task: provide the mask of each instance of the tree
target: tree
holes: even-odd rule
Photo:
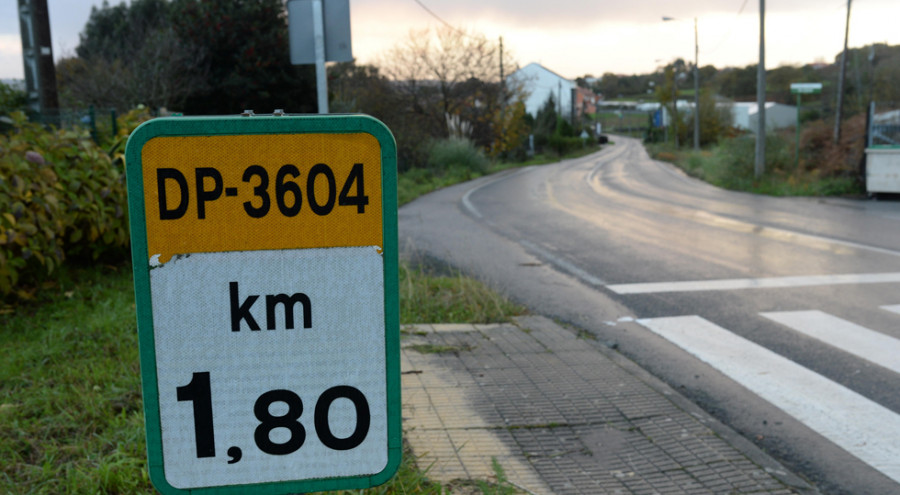
[[[316,109],[313,67],[309,66],[294,67],[290,64],[286,13],[282,0],[240,0],[224,2],[213,0],[174,0],[172,4],[172,21],[179,39],[205,48],[198,70],[207,72],[210,83],[185,101],[184,110],[191,113],[233,114],[245,109],[255,109],[260,112],[283,108],[293,112],[310,112]]]
[[[448,26],[435,30],[411,31],[408,38],[383,55],[380,65],[381,73],[387,76],[403,102],[401,106],[410,119],[415,120],[417,135],[423,132],[436,139],[462,135],[493,156],[506,154],[522,144],[525,135],[524,112],[518,105],[525,100],[524,87],[517,82],[501,81],[501,58],[500,45],[477,33],[458,30]],[[508,50],[502,53],[504,68],[516,67]]]
[[[608,72],[603,74],[598,90],[603,95],[605,99],[612,100],[618,98],[621,94],[619,86],[619,76]]]
[[[293,67],[289,60],[286,14],[281,0],[239,0],[227,2],[207,0],[134,0],[111,7],[106,1],[100,8],[94,8],[81,36],[76,59],[64,61],[61,88],[69,104],[128,107],[141,102],[153,107],[169,106],[196,114],[233,114],[248,108],[265,111],[283,108],[293,112],[312,111],[315,107],[312,67]]]
[[[61,60],[58,69],[62,100],[68,106],[82,106],[93,105],[127,110],[140,102],[154,108],[179,105],[193,93],[206,85],[206,73],[198,67],[203,55],[203,48],[178,38],[171,23],[171,4],[163,0],[134,0],[129,6],[124,3],[112,7],[105,1],[100,8],[94,7],[82,33],[75,57]]]
[[[385,123],[392,131],[397,142],[398,152],[398,167],[402,172],[427,161],[427,146],[434,134],[428,125],[432,123],[423,112],[411,111],[408,95],[400,91],[374,66],[358,65],[354,62],[333,64],[328,70],[329,90],[333,93],[330,107],[333,112],[359,112],[369,114]]]
[[[756,93],[757,65],[753,64],[742,68],[730,68],[724,69],[718,72],[714,81],[714,85],[718,88],[719,93],[723,96],[737,100],[743,100],[750,101],[754,99]]]
[[[411,31],[406,40],[389,51],[382,62],[382,68],[385,74],[396,82],[400,88],[410,95],[417,110],[426,111],[437,126],[446,128],[446,115],[458,115],[461,108],[471,102],[472,91],[477,85],[471,81],[493,84],[500,84],[500,55],[499,46],[482,35],[459,30],[447,26],[434,30]],[[428,112],[429,100],[436,100],[437,106]],[[509,66],[508,55],[504,55],[507,59],[504,63]]]
[[[153,108],[178,105],[192,93],[205,85],[205,73],[196,70],[203,52],[201,47],[178,38],[170,22],[172,5],[164,0],[133,0],[129,6],[124,3],[111,7],[105,1],[100,9],[93,7],[76,51],[81,63],[74,62],[67,65],[68,95],[78,105],[113,106],[123,110],[142,102]]]
[[[27,101],[27,96],[25,91],[15,88],[0,81],[0,117],[7,115],[15,111],[24,110],[26,109]]]
[[[102,58],[84,59],[77,57],[61,59],[57,64],[57,77],[61,107],[78,108],[92,105],[105,108],[110,107],[122,110],[130,107],[135,102],[129,93],[129,84],[132,76],[119,59],[110,62]]]
[[[556,109],[556,102],[552,92],[550,92],[547,99],[537,113],[535,117],[532,131],[536,140],[542,142],[537,144],[541,144],[555,132],[557,126],[557,122],[559,118]]]
[[[702,89],[700,93],[699,104],[700,130],[700,142],[701,146],[705,146],[717,143],[722,136],[726,135],[731,128],[733,119],[731,105],[717,104],[716,100],[712,92],[707,89]],[[693,126],[685,126],[685,131],[690,134],[692,139]],[[689,136],[685,136],[684,142],[687,142]]]
[[[664,83],[656,86],[656,95],[658,100],[663,107],[671,104],[670,115],[670,123],[676,148],[679,144],[679,135],[683,126],[678,114],[677,107],[677,81],[676,64],[671,64],[664,69]]]
[[[207,85],[206,77],[207,73],[201,64],[203,49],[179,41],[172,28],[162,26],[146,32],[146,36],[125,56],[106,57],[99,54],[60,60],[57,68],[61,97],[66,106],[88,106],[113,107],[123,111],[131,108],[137,104],[144,104],[152,108],[181,106],[188,97]]]
[[[529,128],[528,119],[530,116],[526,111],[525,105],[523,99],[517,99],[502,112],[498,112],[495,116],[493,124],[495,129],[500,128],[502,132],[495,133],[494,140],[491,147],[491,156],[508,156],[517,150],[523,147],[527,138]]]
[[[117,59],[123,60],[132,57],[134,50],[141,45],[148,34],[168,24],[170,5],[166,0],[133,0],[129,5],[123,2],[116,6],[110,6],[107,0],[104,0],[100,9],[93,5],[88,21],[79,36],[79,45],[76,49],[77,57],[84,59],[103,59],[109,61]]]
[[[767,71],[767,99],[777,101],[788,104],[793,104],[795,99],[791,92],[790,87],[792,83],[807,82],[803,71],[801,67],[787,65],[783,65],[771,70]]]

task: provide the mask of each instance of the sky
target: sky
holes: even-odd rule
[[[408,38],[412,31],[439,27],[445,22],[457,28],[479,32],[491,39],[503,38],[506,60],[522,66],[535,61],[569,79],[585,75],[648,73],[676,59],[694,60],[694,18],[698,26],[699,64],[703,66],[711,64],[719,68],[757,64],[759,49],[759,0],[538,0],[350,0],[353,53],[359,63],[374,63],[392,47]],[[766,4],[766,68],[831,61],[842,51],[847,4],[845,0],[776,0]],[[858,47],[873,43],[900,45],[900,29],[895,28],[900,15],[900,0],[856,0],[852,5],[849,33],[849,47]],[[101,5],[99,0],[48,0],[54,57],[73,56],[92,5]],[[16,0],[5,0],[0,3],[0,79],[24,77]],[[663,23],[663,16],[677,18]]]

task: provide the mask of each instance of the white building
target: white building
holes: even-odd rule
[[[766,102],[765,106],[766,120],[766,130],[780,129],[796,125],[798,113],[797,115],[797,107],[773,102]],[[748,130],[752,132],[756,132],[758,123],[758,104],[755,102],[736,102],[732,104],[733,125],[741,129]]]
[[[552,93],[555,102],[556,102],[558,114],[564,116],[572,115],[573,94],[576,87],[576,83],[561,76],[537,63],[531,63],[508,76],[508,83],[518,83],[523,85],[528,95],[525,101],[526,111],[534,117]]]
[[[754,102],[732,102],[727,103],[717,103],[717,107],[730,109],[732,116],[732,126],[755,133],[757,129],[758,116],[758,104]],[[795,126],[797,119],[797,107],[773,102],[766,102],[766,113],[767,129],[772,130]],[[692,101],[678,100],[677,105],[679,114],[686,119],[692,114],[694,105]],[[655,112],[661,107],[659,102],[645,102],[637,105],[635,109],[640,111]],[[669,119],[670,107],[663,107],[663,125],[668,125]]]

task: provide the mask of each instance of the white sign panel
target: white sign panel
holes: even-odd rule
[[[375,247],[342,248],[194,254],[176,258],[150,272],[158,368],[159,401],[166,477],[175,488],[189,488],[283,481],[306,477],[336,477],[383,471],[388,460],[384,357],[382,259]],[[361,375],[360,362],[378,365]]]

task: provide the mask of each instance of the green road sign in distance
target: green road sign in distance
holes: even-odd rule
[[[822,83],[791,83],[791,94],[814,94],[821,93],[823,87]]]
[[[401,452],[397,254],[396,144],[388,128],[370,116],[336,116],[160,118],[144,123],[130,137],[126,152],[131,232],[150,476],[161,493],[241,493],[278,494],[370,487],[390,480],[399,465]]]

